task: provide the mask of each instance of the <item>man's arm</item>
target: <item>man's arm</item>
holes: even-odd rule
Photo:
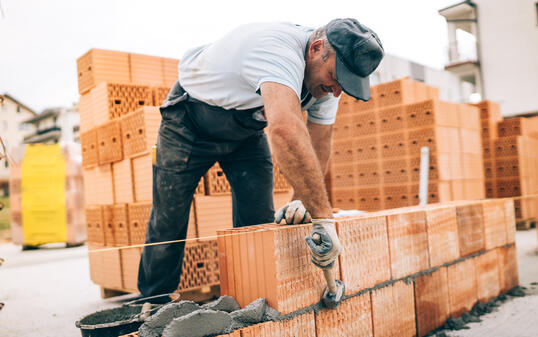
[[[295,195],[303,201],[313,218],[332,218],[332,211],[328,200],[321,167],[306,126],[302,118],[300,102],[294,91],[285,85],[272,82],[265,82],[260,87],[268,125],[268,134],[274,156],[282,172],[295,190]]]
[[[313,147],[317,155],[324,176],[327,173],[329,160],[331,152],[332,144],[332,137],[333,129],[332,125],[325,125],[308,122],[307,125],[308,132],[309,132]]]

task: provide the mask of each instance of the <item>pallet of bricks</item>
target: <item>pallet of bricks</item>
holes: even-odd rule
[[[487,198],[504,197],[514,197],[514,202],[517,225],[519,229],[528,229],[536,220],[538,209],[538,174],[535,169],[538,165],[538,117],[524,118],[525,117],[502,118],[499,105],[490,101],[484,101],[475,105],[480,109],[481,114],[484,169],[486,180],[486,194]]]
[[[87,226],[91,279],[102,288],[103,298],[116,291],[137,292],[138,269],[142,248],[103,249],[143,244],[152,204],[152,148],[156,143],[161,116],[158,109],[177,77],[178,60],[115,51],[92,49],[77,60],[80,98],[79,107],[85,190]],[[231,189],[220,166],[216,163],[201,180],[195,194],[190,214],[182,276],[178,288],[179,292],[200,290],[219,285],[215,231],[233,226]],[[279,170],[275,167],[275,205],[282,205],[291,198],[291,189]]]
[[[491,199],[479,201],[463,201],[374,212],[360,216],[336,218],[336,228],[344,249],[333,269],[334,276],[345,283],[346,299],[334,310],[326,309],[311,311],[304,309],[314,305],[320,300],[326,286],[322,271],[311,263],[310,252],[303,238],[312,232],[312,225],[279,226],[274,224],[261,225],[218,232],[224,236],[218,238],[221,292],[234,297],[242,307],[258,298],[266,298],[269,305],[288,317],[282,321],[261,323],[237,330],[227,336],[355,336],[423,336],[443,325],[450,316],[457,317],[470,310],[475,303],[488,301],[516,286],[518,282],[513,199]]]
[[[334,129],[334,137],[330,168],[330,183],[332,207],[372,211],[419,204],[420,156],[422,147],[429,147],[429,168],[428,203],[484,198],[484,180],[480,134],[479,109],[468,105],[450,103],[439,100],[438,89],[406,78],[371,87],[371,99],[367,102],[358,101],[346,95],[341,98]]]

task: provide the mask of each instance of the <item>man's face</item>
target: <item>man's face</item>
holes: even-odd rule
[[[336,79],[335,62],[336,57],[334,53],[325,59],[324,61],[322,57],[323,53],[323,43],[320,47],[314,44],[322,41],[316,41],[312,43],[306,62],[304,82],[307,89],[315,98],[320,98],[331,92],[336,98],[341,94],[342,90]]]

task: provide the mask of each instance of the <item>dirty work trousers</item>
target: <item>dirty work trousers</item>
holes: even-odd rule
[[[157,157],[156,164],[153,168],[153,206],[147,228],[146,243],[180,240],[186,238],[189,215],[194,192],[201,178],[215,162],[219,162],[231,186],[233,205],[233,226],[237,227],[274,222],[273,189],[273,166],[267,139],[263,129],[266,125],[265,118],[255,118],[260,115],[258,109],[246,110],[228,110],[208,105],[192,98],[176,83],[161,108],[162,121],[160,126],[157,144]],[[185,242],[144,247],[139,267],[138,287],[143,297],[174,292],[179,284],[184,254]]]

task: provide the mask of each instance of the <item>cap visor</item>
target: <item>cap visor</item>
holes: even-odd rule
[[[345,93],[357,99],[360,99],[367,102],[370,98],[370,86],[369,77],[362,77],[355,74],[349,70],[345,64],[341,61],[339,57],[336,57],[336,63],[335,65],[337,80],[339,84],[342,88]]]

